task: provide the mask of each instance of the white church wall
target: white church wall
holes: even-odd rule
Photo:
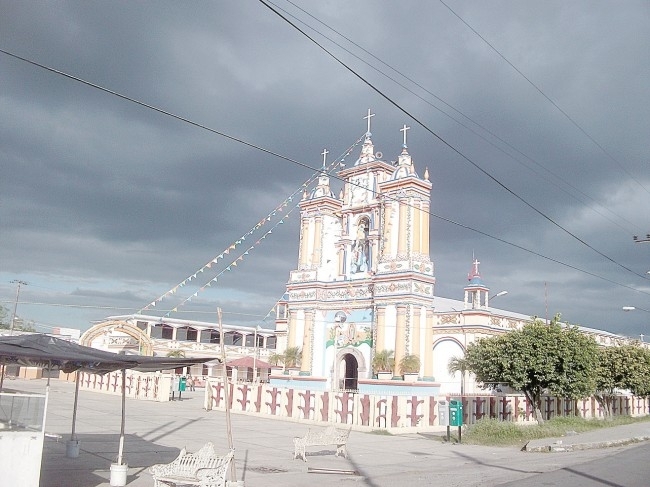
[[[312,370],[311,374],[314,376],[327,377],[328,373],[327,363],[326,344],[329,331],[327,324],[323,318],[323,315],[319,310],[316,315],[314,326],[314,331],[312,363]]]
[[[397,311],[396,306],[391,304],[391,305],[386,306],[385,315],[385,329],[384,333],[385,345],[385,349],[394,351],[395,347],[396,331],[397,315]]]
[[[322,259],[321,266],[318,273],[318,280],[329,282],[336,280],[339,272],[338,265],[339,260],[337,243],[341,235],[341,223],[339,219],[331,216],[324,216],[323,221],[322,254]]]
[[[453,377],[448,371],[448,365],[451,358],[456,357],[462,358],[465,355],[463,349],[459,342],[449,337],[439,339],[434,345],[433,350],[433,376],[436,382],[440,384],[440,394],[460,394],[461,390],[461,376],[459,372]]]

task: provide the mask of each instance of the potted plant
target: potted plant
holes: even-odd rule
[[[394,367],[394,354],[393,350],[383,350],[375,352],[372,361],[372,366],[374,371],[377,375],[377,379],[386,380],[392,379]]]
[[[289,371],[290,375],[297,375],[302,353],[300,348],[296,346],[297,347],[290,347],[285,350],[283,357],[283,361],[286,369]]]
[[[419,374],[421,364],[419,356],[414,354],[407,354],[402,357],[399,363],[400,371],[403,376],[405,381],[417,381]]]

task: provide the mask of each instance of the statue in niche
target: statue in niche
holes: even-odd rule
[[[360,221],[357,228],[356,237],[352,250],[352,263],[351,268],[353,273],[366,272],[370,269],[370,249],[368,236],[369,226],[369,222],[365,219]]]

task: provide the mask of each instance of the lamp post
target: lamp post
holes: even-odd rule
[[[490,297],[488,297],[488,301],[486,305],[487,306],[489,306],[489,301],[491,300],[499,297],[508,294],[508,292],[507,290],[503,290]]]
[[[20,289],[21,285],[27,285],[27,283],[23,281],[19,280],[14,280],[10,283],[17,284],[17,288],[15,302],[14,306],[13,313],[10,325],[10,335],[13,335],[14,326],[15,318],[16,320],[17,307],[19,299],[19,297]]]
[[[257,366],[258,344],[258,331],[260,331],[260,327],[256,325],[254,336],[254,347],[253,368],[253,381],[255,384],[257,377]]]
[[[338,379],[338,370],[339,366],[337,358],[337,345],[338,331],[343,323],[345,323],[347,316],[344,311],[340,311],[335,314],[334,321],[335,321],[334,328],[334,335],[333,339],[334,343],[333,373],[333,378],[332,391],[339,390]]]
[[[489,299],[493,299],[504,295],[508,294],[508,292],[507,290],[503,290],[490,297]]]
[[[650,310],[645,309],[643,308],[632,306],[624,306],[623,305],[622,310],[626,312],[638,310],[644,311],[650,313]],[[641,342],[644,342],[644,334],[640,334]],[[648,273],[650,274],[650,270]]]
[[[631,306],[624,306],[623,305],[622,310],[627,312],[631,311],[638,310],[644,311],[650,313],[650,310],[645,309],[643,308]]]

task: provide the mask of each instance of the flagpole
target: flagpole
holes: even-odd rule
[[[253,369],[253,380],[254,384],[256,382],[257,374],[257,368],[256,364],[257,354],[257,334],[258,328],[257,324],[255,328],[254,339],[254,348]]]
[[[229,384],[228,381],[226,363],[226,355],[224,345],[224,339],[222,319],[222,311],[219,306],[217,309],[219,329],[222,360],[222,378],[224,382],[224,390],[225,410],[227,434],[228,443],[231,451],[234,450],[230,409]],[[230,463],[230,480],[234,482],[237,480],[234,458]]]

